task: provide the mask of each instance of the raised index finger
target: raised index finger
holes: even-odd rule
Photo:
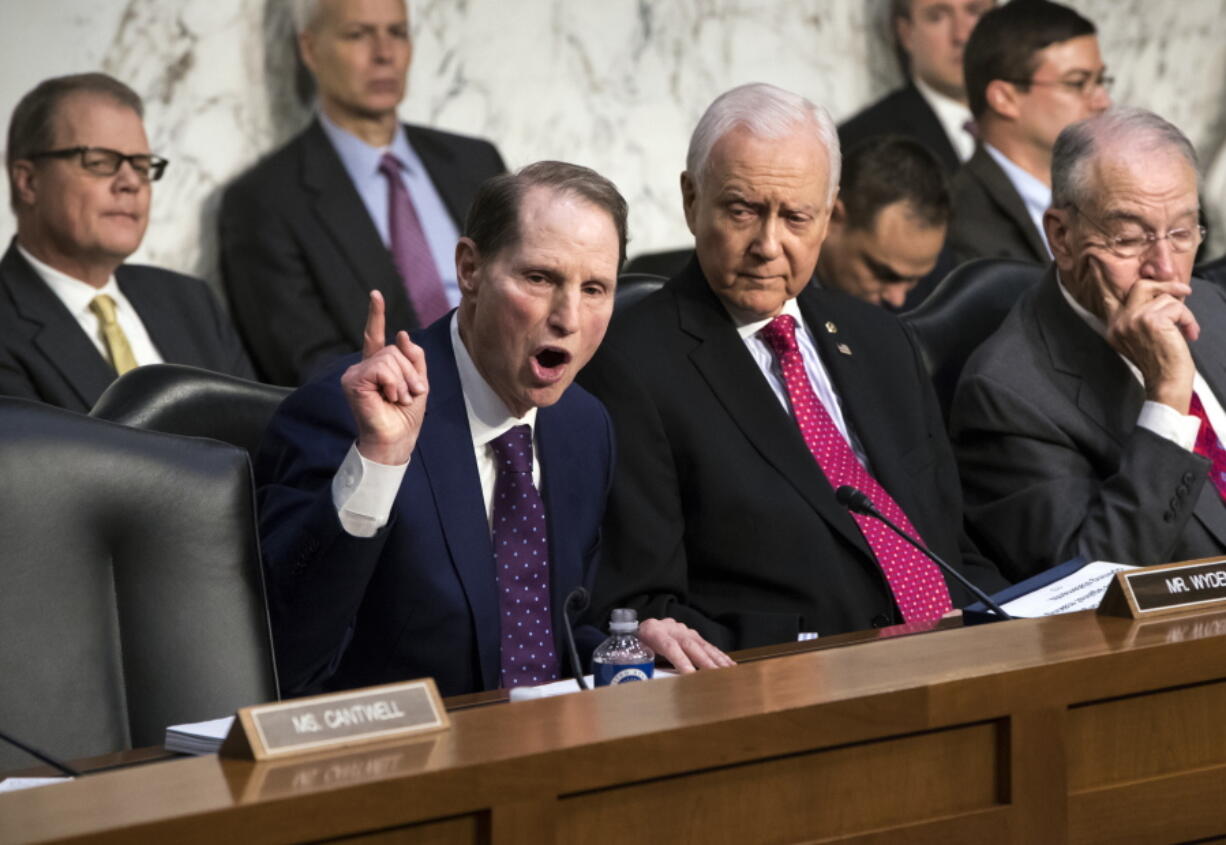
[[[386,345],[385,324],[385,306],[381,292],[373,289],[370,293],[370,301],[368,313],[363,335],[363,346],[362,353],[363,359],[369,359]]]

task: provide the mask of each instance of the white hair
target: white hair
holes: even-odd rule
[[[1131,154],[1143,156],[1162,150],[1177,152],[1188,162],[1199,178],[1199,165],[1196,150],[1182,131],[1158,115],[1145,109],[1130,107],[1113,107],[1100,114],[1069,125],[1059,135],[1053,148],[1051,169],[1052,187],[1052,204],[1053,208],[1083,207],[1092,201],[1093,186],[1089,184],[1089,164],[1103,148],[1125,145]]]
[[[691,137],[685,167],[696,183],[701,184],[712,148],[722,137],[735,128],[743,127],[760,139],[778,139],[810,126],[826,153],[828,168],[827,204],[832,203],[837,192],[841,168],[841,153],[836,127],[827,110],[799,95],[766,83],[749,83],[729,90],[714,100],[700,119]]]

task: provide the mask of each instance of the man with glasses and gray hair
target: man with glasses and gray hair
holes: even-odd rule
[[[963,60],[969,105],[978,127],[979,143],[974,154],[950,182],[954,212],[947,243],[960,261],[980,257],[1003,257],[1046,264],[1051,254],[1043,232],[1042,217],[1050,202],[1051,150],[1057,136],[1065,126],[1101,112],[1111,104],[1107,89],[1113,80],[1106,75],[1093,23],[1066,6],[1044,0],[1014,0],[983,15],[968,40]]]
[[[1176,127],[1146,110],[1118,109],[1070,126],[1060,134],[1053,151],[1053,198],[1043,220],[1055,260],[1042,282],[1025,295],[995,335],[968,362],[953,406],[951,427],[963,481],[968,521],[1008,577],[1020,579],[1074,557],[1147,565],[1226,553],[1226,451],[1220,438],[1226,434],[1226,335],[1226,297],[1217,286],[1191,278],[1195,252],[1205,233],[1198,224],[1197,159],[1192,145]]]
[[[187,364],[250,378],[254,374],[244,350],[213,294],[202,281],[158,268],[122,264],[140,245],[148,223],[152,183],[162,177],[168,161],[151,153],[142,120],[141,98],[124,84],[100,72],[46,79],[21,99],[10,120],[6,162],[18,232],[0,263],[0,394],[30,398],[86,413],[113,379],[136,366],[164,361]]]

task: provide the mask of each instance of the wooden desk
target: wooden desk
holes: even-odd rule
[[[821,839],[864,842],[1141,842],[1190,840],[1226,832],[1226,613],[1142,623],[1081,613],[810,650],[709,673],[556,698],[454,711],[452,731],[416,741],[265,765],[207,757],[156,763],[0,798],[0,841],[247,842],[324,841],[395,842],[780,842]]]

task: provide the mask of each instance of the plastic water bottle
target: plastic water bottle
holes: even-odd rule
[[[653,676],[654,652],[642,643],[637,634],[638,627],[637,614],[633,609],[620,608],[612,611],[609,629],[611,635],[597,647],[593,655],[592,664],[595,687],[604,686],[634,681],[648,680]]]

